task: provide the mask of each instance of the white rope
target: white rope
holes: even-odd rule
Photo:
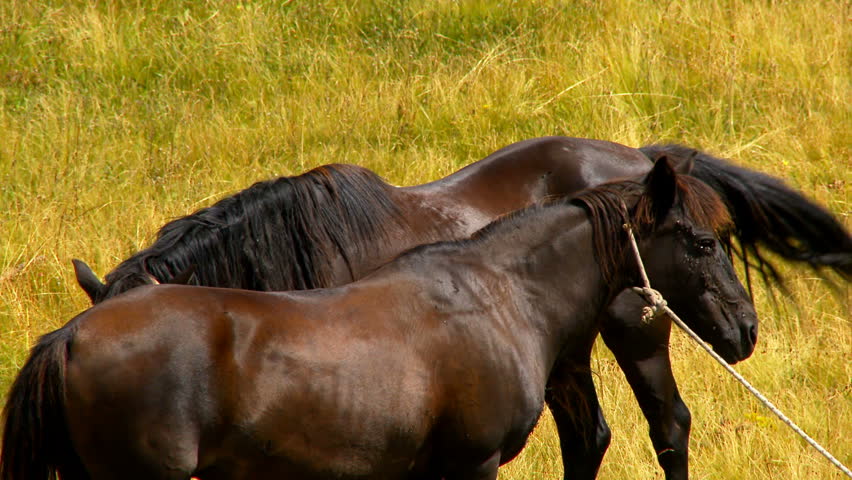
[[[678,317],[666,304],[661,294],[651,288],[644,267],[631,227],[625,223],[624,227],[628,234],[633,251],[639,267],[644,286],[632,288],[638,293],[651,305],[650,310],[643,311],[643,320],[648,320],[659,315],[664,312],[668,314],[672,320],[709,354],[765,406],[834,465],[852,479],[852,472],[829,452],[806,433],[736,371]]]

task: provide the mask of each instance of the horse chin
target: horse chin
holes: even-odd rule
[[[755,344],[749,344],[749,347],[743,347],[740,353],[739,359],[733,362],[728,361],[729,364],[733,364],[739,361],[747,360],[753,353],[755,348]]]
[[[743,347],[737,342],[723,340],[712,345],[715,352],[725,360],[729,365],[733,365],[750,357],[754,350],[754,345],[747,349]]]

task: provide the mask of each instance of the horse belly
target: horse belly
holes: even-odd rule
[[[258,419],[253,425],[241,427],[231,435],[227,450],[240,457],[236,462],[253,464],[250,470],[277,472],[288,472],[287,478],[322,479],[328,478],[355,479],[385,479],[408,478],[423,467],[420,459],[425,436],[417,427],[400,422],[395,418],[384,418],[374,412],[360,413],[357,418],[347,418],[329,411],[318,412],[302,411],[302,418],[270,416]]]

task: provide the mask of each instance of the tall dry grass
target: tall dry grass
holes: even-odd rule
[[[846,2],[724,1],[493,2],[469,1],[269,2],[156,0],[149,2],[17,1],[0,2],[0,392],[5,392],[37,336],[61,325],[88,304],[73,278],[69,259],[80,256],[102,273],[151,241],[158,226],[259,180],[331,162],[352,162],[369,167],[396,184],[415,184],[438,178],[513,141],[550,134],[600,138],[637,146],[658,141],[675,141],[702,148],[779,177],[826,205],[850,226],[852,119],[850,3]],[[787,267],[795,294],[773,306],[764,289],[756,290],[762,333],[756,354],[739,369],[795,420],[849,465],[852,461],[852,339],[849,285],[835,295],[809,271]],[[694,479],[840,479],[832,467],[772,417],[677,332],[672,340],[675,373],[694,418],[690,461]],[[611,355],[600,346],[593,361],[601,399],[614,436],[599,478],[661,478],[643,419]],[[523,455],[502,469],[501,479],[561,478],[557,439],[546,417]]]

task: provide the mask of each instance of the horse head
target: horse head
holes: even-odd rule
[[[730,364],[749,358],[754,349],[757,338],[757,316],[751,299],[736,275],[730,259],[720,240],[725,238],[731,226],[730,214],[719,196],[706,184],[687,175],[677,175],[666,158],[660,158],[645,179],[646,191],[634,210],[633,221],[642,224],[644,232],[640,233],[640,249],[652,287],[661,292],[672,309],[676,312]],[[693,162],[683,162],[677,168],[687,174]],[[631,256],[627,256],[626,261],[635,261]]]
[[[126,275],[120,279],[113,279],[104,284],[86,263],[78,259],[71,259],[74,269],[77,282],[89,297],[94,305],[120,292],[141,285],[166,283],[175,284],[188,284],[192,281],[196,268],[194,264],[169,279],[162,281],[149,273]]]

